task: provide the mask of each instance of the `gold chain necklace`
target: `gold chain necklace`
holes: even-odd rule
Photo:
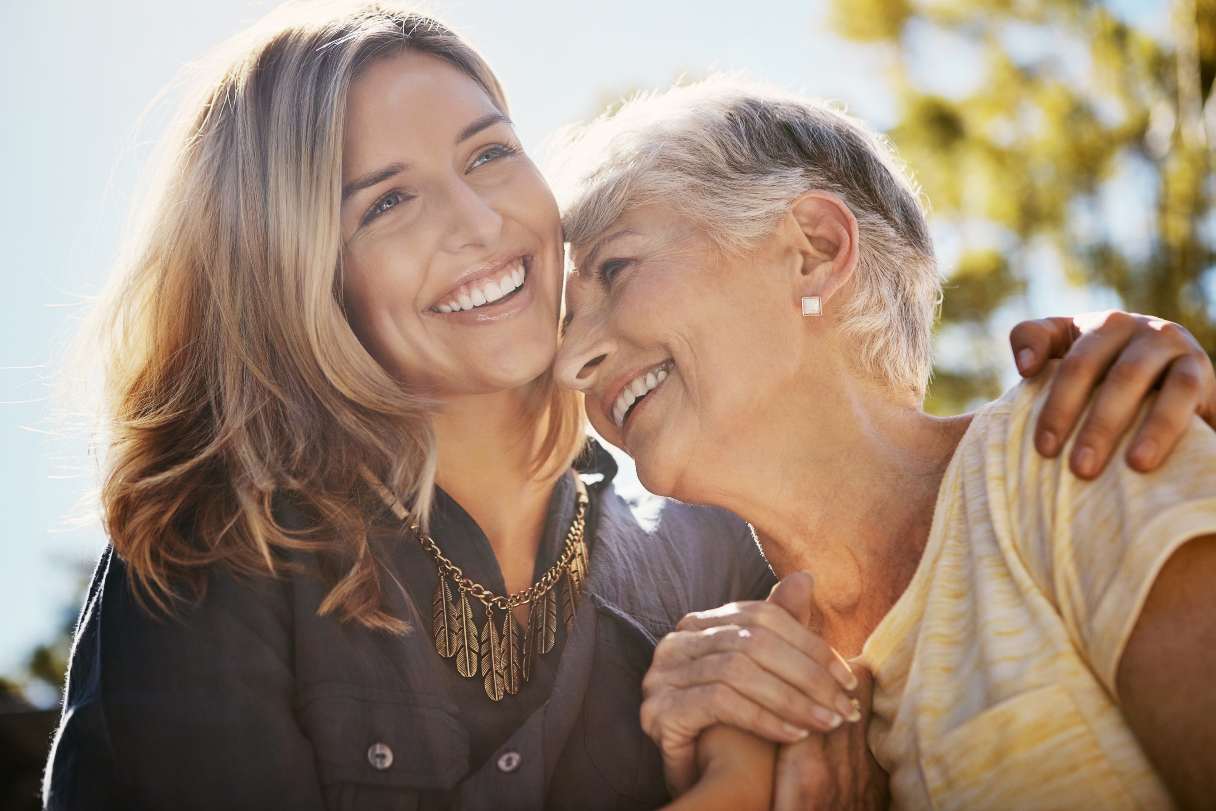
[[[536,657],[551,652],[556,642],[558,601],[556,586],[563,583],[561,603],[564,624],[568,632],[576,615],[578,601],[589,569],[588,555],[584,535],[588,498],[585,486],[576,476],[577,509],[558,560],[532,585],[504,598],[467,577],[459,566],[446,557],[432,537],[421,530],[400,501],[374,475],[366,477],[398,519],[404,522],[437,564],[438,581],[432,602],[432,631],[436,651],[442,658],[454,658],[458,674],[466,678],[482,677],[486,695],[495,703],[507,695],[516,695],[535,671]],[[485,608],[485,622],[479,634],[469,597],[480,601]],[[526,630],[522,634],[511,609],[524,605],[529,606]],[[460,599],[454,600],[448,580],[455,586]],[[495,623],[495,610],[503,614],[501,624]]]

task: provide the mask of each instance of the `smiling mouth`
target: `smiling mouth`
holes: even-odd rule
[[[529,276],[531,264],[531,256],[521,256],[494,273],[461,285],[443,298],[440,302],[430,308],[431,312],[439,314],[459,313],[483,308],[509,300],[522,290]]]
[[[618,429],[622,429],[639,403],[661,386],[668,377],[675,363],[669,359],[636,376],[624,386],[614,401],[611,410],[612,419]]]

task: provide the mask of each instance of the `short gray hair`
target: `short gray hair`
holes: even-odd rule
[[[860,368],[891,385],[923,395],[931,370],[931,333],[940,296],[940,280],[919,189],[881,136],[833,105],[748,82],[718,77],[632,100],[590,124],[569,129],[558,140],[553,169],[567,239],[576,250],[594,243],[627,209],[660,203],[699,226],[717,247],[728,253],[743,253],[770,234],[797,195],[818,189],[837,195],[855,215],[860,232],[854,294],[841,315],[845,330],[856,343]]]

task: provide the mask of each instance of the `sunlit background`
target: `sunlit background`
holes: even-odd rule
[[[608,3],[465,1],[431,5],[480,47],[505,84],[520,135],[532,151],[558,126],[593,115],[622,95],[718,70],[737,71],[844,102],[851,111],[889,133],[918,175],[935,209],[934,230],[948,287],[932,407],[957,410],[1013,381],[1003,337],[1019,318],[1124,304],[1182,321],[1215,351],[1216,243],[1211,148],[1216,132],[1212,79],[1216,66],[1216,2],[967,2],[623,0]],[[273,5],[255,0],[65,2],[5,3],[0,13],[4,176],[0,221],[9,291],[0,304],[0,505],[0,676],[38,707],[56,703],[68,628],[104,539],[85,497],[97,477],[85,434],[69,430],[56,414],[87,404],[52,396],[64,348],[108,273],[138,177],[176,99],[171,84],[179,69]]]

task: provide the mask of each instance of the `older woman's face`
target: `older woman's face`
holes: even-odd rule
[[[408,52],[373,63],[351,86],[345,123],[341,211],[345,303],[353,329],[372,355],[393,375],[441,396],[484,393],[523,386],[549,370],[556,348],[562,265],[560,224],[554,198],[537,169],[523,152],[510,123],[476,82],[446,61],[430,55]]]
[[[573,246],[576,271],[567,282],[568,322],[556,365],[560,383],[586,392],[586,408],[593,426],[607,440],[634,456],[641,481],[654,493],[687,496],[688,474],[720,462],[720,448],[735,436],[744,436],[798,371],[802,336],[796,291],[789,281],[799,257],[777,239],[742,258],[723,257],[700,231],[664,207],[637,207],[618,220],[595,245]]]

